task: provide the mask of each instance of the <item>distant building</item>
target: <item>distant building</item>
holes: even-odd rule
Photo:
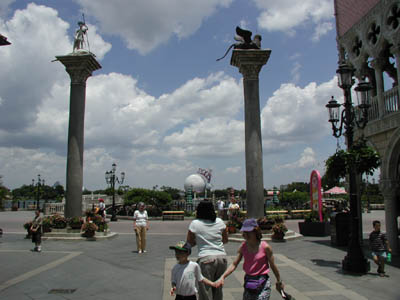
[[[386,230],[390,244],[395,252],[400,253],[397,218],[400,214],[400,191],[399,187],[400,179],[400,114],[399,110],[400,52],[400,2],[396,0],[334,0],[336,22],[339,63],[345,62],[355,68],[355,76],[358,80],[367,79],[373,87],[368,116],[369,122],[364,131],[356,130],[355,139],[363,134],[368,142],[380,155],[382,160],[380,176],[380,188],[384,197]]]

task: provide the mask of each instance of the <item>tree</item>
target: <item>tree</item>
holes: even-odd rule
[[[335,180],[342,179],[348,174],[350,169],[355,168],[358,174],[366,174],[372,176],[375,170],[379,167],[381,162],[379,154],[372,148],[367,146],[365,139],[361,139],[357,141],[349,151],[339,150],[334,154],[327,159],[325,164],[326,168],[326,173],[327,179],[334,182]]]
[[[293,192],[283,192],[283,195],[282,194],[281,197],[281,204],[284,206],[293,208],[298,209],[304,208],[310,201],[310,199],[309,192],[304,192],[297,191]],[[283,197],[283,201],[282,199],[282,195]]]
[[[0,186],[0,209],[3,209],[3,201],[9,194],[9,190],[5,187],[1,185]]]
[[[305,182],[293,182],[289,184],[288,185],[286,191],[289,192],[297,191],[300,192],[309,192],[309,183]]]
[[[142,202],[146,204],[150,204],[162,209],[168,208],[172,201],[172,197],[169,193],[162,191],[152,190],[141,188],[135,188],[126,192],[124,202],[125,205],[129,205],[136,204]]]
[[[166,186],[162,186],[160,189],[160,190],[165,192],[169,194],[173,200],[178,200],[182,197],[180,195],[182,191],[176,188]]]

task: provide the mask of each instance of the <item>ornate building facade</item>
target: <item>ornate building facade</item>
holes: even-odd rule
[[[370,102],[371,106],[368,114],[369,122],[365,129],[356,131],[356,136],[363,135],[381,156],[382,160],[380,179],[380,187],[384,197],[386,228],[389,241],[395,253],[400,253],[398,221],[400,213],[400,113],[399,108],[400,54],[400,0],[335,0],[335,12],[339,63],[346,62],[354,68],[356,79],[369,81],[373,87]]]

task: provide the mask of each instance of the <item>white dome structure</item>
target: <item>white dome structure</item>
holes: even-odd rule
[[[204,192],[206,185],[206,180],[202,175],[198,174],[192,174],[185,179],[184,186],[185,191],[188,191],[190,187],[191,188],[193,192],[200,193]]]

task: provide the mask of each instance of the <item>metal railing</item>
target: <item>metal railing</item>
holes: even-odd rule
[[[378,98],[377,96],[373,97],[372,96],[369,104],[371,105],[368,111],[368,120],[371,121],[377,120],[385,116],[399,111],[399,91],[398,87],[395,87],[391,89],[384,92],[383,95],[384,103],[384,107],[383,116],[379,116],[379,105]]]
[[[395,87],[383,93],[384,103],[384,115],[388,115],[388,114],[399,111],[399,96],[398,87]]]
[[[375,97],[371,97],[370,107],[368,111],[368,120],[371,121],[379,119],[379,108],[378,99],[376,95]]]

